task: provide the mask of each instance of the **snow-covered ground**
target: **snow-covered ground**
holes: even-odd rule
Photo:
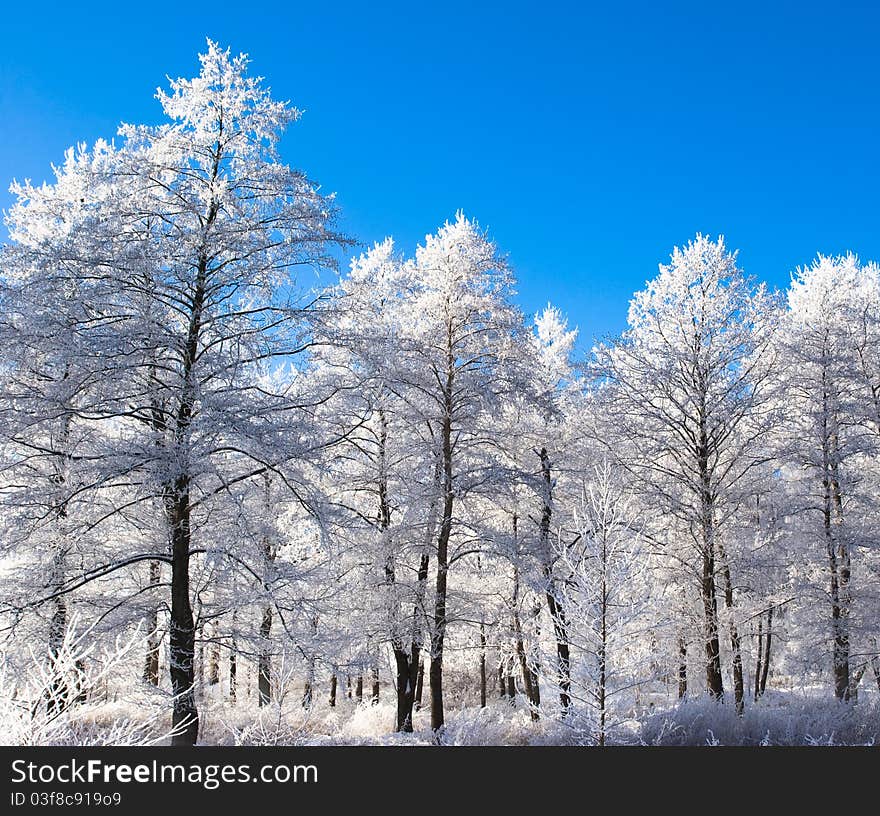
[[[877,694],[865,695],[856,704],[840,704],[818,693],[769,692],[761,701],[747,705],[743,718],[737,717],[732,705],[718,705],[703,697],[659,708],[611,728],[607,742],[611,745],[872,745],[880,743],[880,701]],[[389,699],[374,705],[343,699],[332,709],[324,700],[305,712],[297,700],[282,706],[275,704],[260,708],[248,701],[234,705],[207,697],[201,703],[200,745],[435,745],[427,709],[416,713],[413,734],[394,734],[394,704]],[[74,745],[126,744],[148,742],[167,743],[168,717],[159,699],[144,698],[88,704],[71,709],[50,728],[35,734],[29,727],[30,718],[7,704],[0,728],[4,744],[44,743]],[[485,708],[469,707],[450,711],[439,743],[446,745],[498,745],[503,746],[594,745],[597,737],[589,716],[575,713],[564,723],[549,716],[533,722],[526,707],[495,700]]]

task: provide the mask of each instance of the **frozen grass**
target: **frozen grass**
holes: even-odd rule
[[[549,715],[533,722],[521,698],[515,708],[495,698],[485,710],[473,705],[450,710],[439,740],[431,733],[429,711],[415,712],[413,734],[393,734],[395,715],[393,700],[386,694],[376,706],[342,696],[332,709],[325,699],[316,699],[310,710],[303,709],[297,694],[284,695],[281,703],[259,708],[252,696],[232,704],[215,688],[206,688],[199,701],[201,718],[200,743],[207,745],[412,745],[488,746],[591,745],[596,743],[595,718],[590,711],[575,711],[564,724]],[[880,695],[865,693],[857,704],[842,704],[830,699],[822,688],[805,692],[770,691],[760,702],[748,704],[743,718],[738,718],[731,703],[720,705],[702,697],[671,704],[657,697],[652,711],[633,707],[628,717],[609,730],[607,744],[676,746],[749,745],[880,745]],[[8,745],[128,745],[168,743],[170,729],[169,696],[145,683],[137,683],[108,697],[100,688],[101,673],[76,678],[82,687],[95,693],[90,700],[47,714],[49,676],[37,673],[25,685],[7,683],[0,672],[0,741]]]
[[[642,724],[639,737],[642,744],[677,746],[712,745],[787,745],[792,746],[815,745],[880,745],[880,703],[876,699],[850,704],[840,703],[833,699],[774,692],[746,708],[743,717],[737,717],[732,704],[722,705],[704,698],[686,701],[669,710],[649,716]]]

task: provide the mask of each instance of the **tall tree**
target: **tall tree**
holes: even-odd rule
[[[647,495],[680,523],[678,530],[688,536],[697,563],[693,565],[703,608],[706,687],[717,700],[723,697],[717,582],[722,578],[728,610],[737,709],[743,706],[742,664],[728,554],[722,536],[727,522],[746,501],[750,473],[770,456],[762,434],[772,422],[771,339],[773,335],[773,304],[763,285],[756,285],[740,271],[723,241],[699,236],[682,248],[675,248],[669,265],[661,265],[659,275],[630,302],[629,327],[617,343],[599,346],[593,370],[611,425],[616,431],[610,453],[635,477]],[[693,563],[684,552],[682,563]]]

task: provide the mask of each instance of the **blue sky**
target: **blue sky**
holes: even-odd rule
[[[0,49],[0,208],[11,203],[5,189],[12,177],[43,180],[69,144],[113,135],[120,121],[156,122],[162,115],[153,95],[166,76],[195,75],[206,36],[251,55],[253,71],[266,77],[274,92],[307,112],[282,143],[282,156],[338,194],[345,230],[368,243],[391,233],[406,251],[460,208],[486,226],[509,257],[520,281],[520,304],[529,312],[552,300],[580,326],[584,341],[623,329],[629,296],[656,273],[657,264],[697,232],[725,235],[747,272],[784,287],[791,269],[816,255],[854,250],[863,258],[880,258],[877,194],[880,177],[880,62],[877,57],[880,11],[844,3],[516,3],[463,2],[425,3],[178,3],[18,3],[3,9]]]

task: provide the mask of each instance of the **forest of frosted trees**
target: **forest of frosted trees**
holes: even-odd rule
[[[516,305],[514,272],[482,226],[458,212],[407,255],[389,239],[366,250],[339,230],[335,200],[276,153],[278,138],[301,115],[248,73],[247,61],[209,42],[198,76],[159,92],[164,124],[122,126],[115,141],[69,149],[50,184],[15,183],[0,260],[0,587],[0,730],[12,744],[393,742],[490,743],[872,742],[880,729],[880,267],[846,254],[794,269],[787,291],[779,293],[745,275],[725,240],[699,235],[679,246],[631,302],[625,332],[585,350],[557,307],[528,317]]]

